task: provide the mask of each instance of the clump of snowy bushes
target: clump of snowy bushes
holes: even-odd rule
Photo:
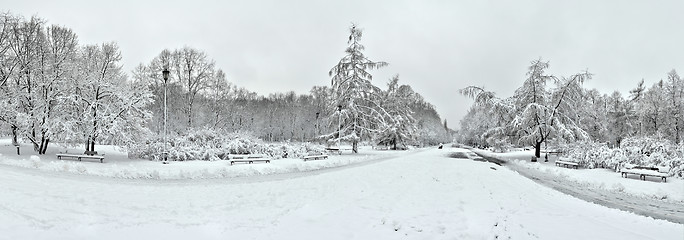
[[[623,140],[619,148],[609,148],[605,143],[585,142],[580,142],[569,145],[565,152],[567,153],[567,157],[579,162],[583,166],[589,168],[595,168],[600,167],[618,169],[627,164],[656,167],[661,166],[670,167],[669,176],[684,177],[684,144],[675,144],[668,140],[649,137],[631,137]]]
[[[226,160],[230,154],[259,154],[275,158],[298,158],[306,155],[310,153],[324,152],[324,147],[320,145],[309,143],[267,143],[249,134],[241,133],[225,133],[219,132],[209,129],[200,129],[183,136],[169,138],[167,147],[169,161],[178,161],[201,160],[207,161]],[[154,160],[160,160],[163,149],[163,139],[156,138],[147,140],[144,144],[140,144],[132,147],[129,151],[129,157],[133,157]]]

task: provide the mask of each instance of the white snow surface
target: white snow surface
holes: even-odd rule
[[[448,151],[433,149],[409,152],[385,160],[320,171],[305,172],[299,175],[278,174],[259,178],[182,179],[178,180],[124,179],[51,171],[0,164],[0,239],[282,239],[599,239],[683,239],[684,231],[683,225],[636,215],[586,202],[539,185],[515,172],[494,164],[446,157]]]
[[[126,153],[116,146],[98,145],[96,149],[99,155],[104,154],[105,158],[103,164],[96,160],[86,160],[80,161],[72,159],[58,160],[55,154],[60,153],[82,154],[83,150],[73,148],[63,147],[56,144],[44,155],[40,156],[34,155],[31,145],[25,144],[21,147],[22,155],[16,155],[16,149],[11,144],[10,139],[0,139],[0,164],[29,168],[33,168],[45,171],[58,172],[68,172],[81,175],[90,175],[128,179],[194,179],[229,178],[288,173],[303,172],[345,166],[350,164],[367,162],[384,158],[397,153],[396,151],[373,151],[368,147],[361,148],[363,154],[351,154],[351,151],[343,151],[342,155],[330,155],[329,159],[309,161],[305,162],[301,159],[273,159],[270,164],[257,163],[253,164],[237,163],[231,166],[229,161],[225,160],[217,161],[170,161],[170,164],[164,164],[160,162],[137,159],[129,159]]]
[[[577,182],[582,184],[589,188],[601,189],[608,191],[628,194],[643,197],[684,203],[684,180],[671,177],[667,178],[667,182],[661,182],[661,178],[649,177],[647,181],[640,180],[638,175],[628,175],[628,178],[623,178],[620,173],[610,169],[597,168],[595,169],[574,169],[555,166],[554,161],[558,157],[552,157],[549,162],[543,162],[543,160],[536,162],[531,162],[530,159],[534,152],[532,151],[519,151],[504,153],[494,153],[487,151],[474,149],[481,154],[493,156],[507,160],[511,163],[524,167],[553,174],[564,180]]]

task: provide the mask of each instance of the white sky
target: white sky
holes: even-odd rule
[[[522,83],[529,62],[540,57],[551,62],[550,73],[566,76],[586,68],[596,76],[585,85],[607,94],[619,89],[624,95],[643,78],[648,86],[662,78],[673,68],[684,73],[684,1],[554,1],[532,0],[501,1],[481,0],[370,1],[365,0],[325,1],[308,0],[296,1],[262,0],[248,1],[62,1],[0,0],[0,10],[25,16],[38,15],[50,23],[70,27],[78,34],[80,44],[87,44],[116,41],[122,51],[124,67],[129,72],[140,63],[147,63],[165,48],[174,49],[187,45],[205,51],[227,75],[230,82],[261,94],[293,90],[305,94],[315,85],[330,85],[328,71],[343,56],[350,23],[355,21],[363,30],[367,56],[372,60],[389,62],[390,66],[373,72],[375,84],[382,87],[392,75],[399,74],[401,83],[410,85],[436,107],[442,117],[448,119],[450,127],[455,128],[471,104],[470,100],[457,94],[457,90],[470,85],[484,86],[507,98]]]

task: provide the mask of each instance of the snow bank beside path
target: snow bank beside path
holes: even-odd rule
[[[661,200],[680,202],[684,203],[684,179],[668,178],[667,182],[660,182],[660,179],[650,178],[646,182],[634,177],[630,178],[623,178],[620,173],[607,169],[600,168],[594,169],[572,169],[555,166],[553,159],[548,162],[531,162],[530,159],[534,152],[530,151],[525,151],[502,153],[493,153],[488,151],[473,149],[478,153],[506,160],[511,164],[515,164],[521,167],[552,174],[556,176],[563,181],[572,181],[583,185],[589,188],[597,189],[617,193],[627,194],[645,198],[649,198]]]
[[[245,177],[250,176],[302,172],[338,167],[382,159],[400,152],[394,151],[378,151],[368,148],[362,149],[360,154],[354,154],[330,155],[327,160],[304,161],[300,159],[275,159],[268,163],[257,163],[251,164],[237,163],[231,166],[229,161],[173,161],[166,165],[160,162],[128,158],[126,153],[114,146],[98,146],[98,152],[105,155],[104,163],[92,160],[58,160],[55,155],[60,151],[64,151],[64,148],[53,147],[44,155],[39,156],[26,154],[32,152],[29,146],[22,146],[23,154],[18,156],[14,147],[0,141],[0,164],[12,166],[36,169],[46,171],[129,179],[207,179]],[[73,149],[67,149],[71,152],[78,152]]]

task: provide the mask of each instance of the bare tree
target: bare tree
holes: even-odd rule
[[[196,49],[188,47],[184,47],[184,48],[174,51],[172,55],[173,57],[172,63],[173,67],[173,71],[177,80],[185,89],[185,106],[184,111],[187,118],[187,127],[193,127],[193,106],[199,93],[209,87],[214,76],[214,68],[215,64],[213,60],[207,59],[207,54]]]

